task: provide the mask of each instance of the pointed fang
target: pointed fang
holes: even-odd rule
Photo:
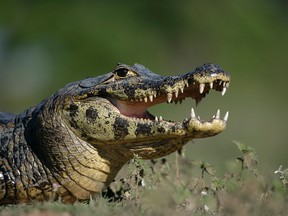
[[[184,80],[185,85],[188,87],[189,87],[189,84],[187,80]]]
[[[179,90],[176,90],[175,92],[175,96],[177,99],[179,92]]]
[[[229,111],[227,111],[223,119],[223,120],[227,122],[229,114]]]
[[[215,119],[220,119],[220,109],[218,109],[216,114]]]
[[[146,97],[144,97],[145,104],[146,103],[148,102],[148,98]]]
[[[204,91],[205,85],[206,84],[200,84],[199,89],[201,95]]]
[[[213,82],[212,82],[208,85],[210,85],[210,89],[214,88],[213,87]]]
[[[167,100],[169,104],[172,100],[172,93],[168,93],[167,96]]]
[[[195,118],[196,116],[195,112],[193,108],[191,108],[191,118]]]
[[[150,102],[153,102],[153,95],[149,95],[149,98]]]
[[[223,97],[227,89],[225,88],[227,87],[223,87],[222,91],[222,95]]]

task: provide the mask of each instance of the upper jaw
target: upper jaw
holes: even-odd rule
[[[225,81],[217,79],[204,83],[199,83],[196,81],[184,81],[186,87],[181,87],[181,85],[175,85],[174,88],[166,88],[166,91],[164,91],[158,95],[150,95],[148,91],[145,97],[137,99],[124,101],[125,100],[118,100],[109,98],[111,103],[118,109],[121,114],[127,117],[134,118],[136,121],[140,119],[144,120],[159,121],[163,121],[163,118],[161,117],[154,116],[147,111],[149,107],[165,102],[172,103],[172,102],[176,103],[180,102],[181,103],[185,98],[190,97],[196,101],[198,104],[204,96],[208,94],[211,89],[222,92],[222,96],[225,94],[226,90],[229,86],[229,80]],[[219,111],[217,111],[216,115],[214,115],[211,121],[215,118],[220,119]],[[195,112],[191,110],[191,118],[195,119]],[[226,122],[228,118],[228,111],[225,115],[223,120]]]
[[[198,103],[208,94],[211,89],[219,91],[224,95],[230,83],[230,76],[224,72],[212,74],[205,76],[197,74],[191,72],[186,74],[178,76],[167,77],[163,77],[163,80],[157,85],[153,83],[153,80],[146,80],[148,87],[145,89],[137,89],[137,85],[129,86],[127,88],[135,88],[134,91],[138,93],[134,95],[128,95],[124,100],[116,93],[114,97],[118,99],[121,103],[132,104],[135,102],[138,103],[145,103],[147,108],[154,105],[165,102],[181,102],[184,98],[190,97]],[[171,80],[175,80],[175,81],[171,83]]]
[[[163,102],[174,103],[182,102],[185,98],[190,97],[195,100],[197,105],[211,90],[220,91],[224,95],[230,83],[230,76],[222,70],[219,66],[211,64],[205,64],[202,66],[197,68],[193,71],[182,75],[162,77],[155,74],[154,78],[144,76],[139,84],[138,76],[130,79],[124,80],[123,88],[119,87],[117,83],[110,83],[109,92],[104,90],[105,95],[103,97],[107,98],[119,111],[124,116],[138,119],[157,120],[157,118],[150,114],[147,110],[150,107]],[[146,85],[142,84],[146,82]]]

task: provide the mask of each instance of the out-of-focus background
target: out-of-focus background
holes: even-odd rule
[[[227,130],[216,137],[200,140],[194,140],[194,144],[189,144],[185,154],[192,159],[200,159],[213,164],[220,173],[228,166],[227,161],[236,158],[238,151],[232,141],[236,140],[254,147],[259,156],[260,166],[269,176],[281,165],[288,168],[288,97],[286,88],[288,75],[288,24],[287,1],[276,0],[234,1],[229,0],[213,1],[125,1],[37,1],[0,1],[0,111],[18,113],[36,104],[69,82],[99,75],[111,71],[118,62],[129,64],[140,63],[157,73],[163,75],[172,75],[187,72],[206,62],[218,64],[231,74],[233,80],[224,98],[218,93],[210,93],[195,110],[204,119],[209,119],[220,108],[223,115],[226,110],[231,111]],[[190,100],[181,106],[163,104],[152,109],[152,113],[162,116],[167,119],[181,120],[189,116],[190,108],[196,104]]]

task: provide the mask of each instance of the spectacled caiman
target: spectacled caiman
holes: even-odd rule
[[[71,83],[37,105],[17,115],[0,112],[0,204],[17,203],[28,203],[35,200],[39,201],[60,199],[67,204],[77,201],[88,200],[102,191],[111,183],[123,165],[137,154],[141,159],[153,159],[165,156],[181,148],[192,139],[213,136],[225,130],[228,113],[221,119],[219,110],[208,122],[196,117],[193,107],[189,117],[182,121],[176,122],[165,120],[161,117],[154,116],[148,112],[147,108],[163,102],[176,103],[190,97],[198,103],[211,89],[222,92],[224,94],[230,83],[230,75],[223,71],[219,66],[212,64],[205,64],[186,74],[174,76],[159,76],[138,63],[133,66],[118,64],[114,71],[104,75]]]

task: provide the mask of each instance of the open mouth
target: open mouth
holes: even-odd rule
[[[214,78],[211,75],[211,79],[207,82],[201,83],[197,81],[190,79],[183,81],[183,85],[176,85],[168,91],[164,93],[155,94],[148,94],[143,97],[132,100],[127,101],[111,99],[111,101],[119,111],[122,115],[133,119],[137,121],[150,121],[159,122],[163,121],[170,122],[174,122],[169,120],[165,120],[160,116],[158,117],[153,115],[147,111],[148,108],[155,105],[166,102],[169,103],[182,103],[183,100],[190,97],[195,100],[197,105],[208,93],[211,89],[221,92],[223,96],[229,86],[230,79],[225,80]],[[220,110],[218,110],[212,119],[220,119]],[[193,108],[192,107],[190,118],[197,118]],[[223,119],[225,122],[228,120],[228,116],[229,112],[226,112]]]

